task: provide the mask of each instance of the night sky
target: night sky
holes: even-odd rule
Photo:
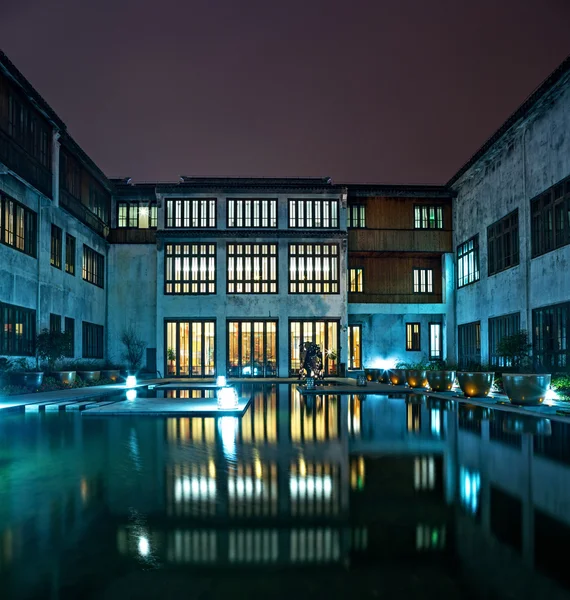
[[[570,0],[280,0],[1,0],[0,47],[58,113],[77,141],[108,176],[129,176],[138,181],[175,181],[180,176],[331,176],[335,182],[444,183],[570,52]]]

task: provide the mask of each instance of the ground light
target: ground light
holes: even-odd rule
[[[126,394],[127,400],[129,400],[131,401],[136,399],[137,395],[137,391],[134,389],[129,389]]]
[[[126,387],[129,388],[134,388],[137,384],[136,376],[130,375],[128,375],[126,381]]]
[[[235,388],[228,386],[220,388],[217,392],[218,409],[225,410],[238,409],[238,396]]]
[[[223,388],[227,386],[227,381],[225,376],[218,376],[216,380],[216,385],[219,387]]]

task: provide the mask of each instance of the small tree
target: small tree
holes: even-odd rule
[[[53,331],[44,328],[36,338],[36,353],[39,358],[47,362],[49,371],[52,372],[55,370],[57,362],[61,360],[70,354],[72,341],[70,332]]]
[[[130,371],[138,371],[141,367],[145,349],[146,349],[146,344],[138,335],[133,327],[129,327],[128,329],[124,330],[121,336],[121,341],[125,348],[123,355],[123,358],[127,361]]]
[[[497,346],[497,354],[505,359],[505,365],[517,368],[528,366],[530,361],[529,354],[532,345],[528,341],[528,332],[525,330],[521,330],[511,335],[503,336]]]

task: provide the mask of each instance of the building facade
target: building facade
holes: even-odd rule
[[[286,377],[298,374],[302,342],[315,341],[322,347],[327,376],[355,373],[366,367],[390,367],[398,361],[451,360],[500,364],[495,348],[501,336],[522,328],[532,331],[535,357],[551,370],[564,370],[568,365],[567,329],[570,324],[570,278],[567,274],[570,242],[570,63],[567,59],[445,186],[336,184],[327,178],[182,178],[175,183],[140,184],[107,178],[72,139],[64,124],[3,53],[0,57],[0,356],[33,359],[35,334],[46,327],[74,332],[70,360],[122,362],[121,333],[131,327],[146,343],[145,367],[150,372],[172,377]]]

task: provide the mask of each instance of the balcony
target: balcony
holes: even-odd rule
[[[366,294],[362,293],[348,293],[348,300],[349,304],[368,303],[399,304],[419,304],[442,303],[443,299],[442,293],[425,294],[401,293]]]
[[[110,230],[107,240],[113,244],[156,244],[156,229],[139,229],[119,228],[115,228]]]
[[[355,229],[348,232],[348,252],[421,252],[444,253],[452,252],[452,232],[448,230],[391,229]]]
[[[64,190],[60,190],[60,205],[86,225],[101,236],[106,238],[109,233],[109,228],[106,223],[105,223],[95,215],[76,198],[68,192]]]

